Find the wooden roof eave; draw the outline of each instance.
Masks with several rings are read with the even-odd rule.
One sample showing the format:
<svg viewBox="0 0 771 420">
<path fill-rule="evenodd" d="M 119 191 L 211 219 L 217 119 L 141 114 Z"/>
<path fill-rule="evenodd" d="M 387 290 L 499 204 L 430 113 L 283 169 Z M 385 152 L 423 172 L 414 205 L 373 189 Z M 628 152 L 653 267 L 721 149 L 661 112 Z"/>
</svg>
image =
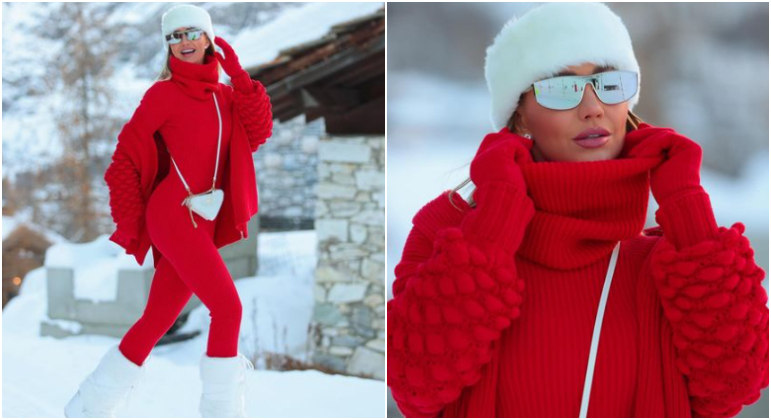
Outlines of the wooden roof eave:
<svg viewBox="0 0 771 420">
<path fill-rule="evenodd" d="M 374 39 L 363 48 L 352 48 L 330 57 L 307 68 L 301 71 L 291 75 L 266 87 L 267 93 L 271 98 L 284 96 L 311 83 L 329 76 L 335 72 L 364 59 L 373 54 L 384 51 L 385 47 L 385 37 L 382 35 Z"/>
</svg>

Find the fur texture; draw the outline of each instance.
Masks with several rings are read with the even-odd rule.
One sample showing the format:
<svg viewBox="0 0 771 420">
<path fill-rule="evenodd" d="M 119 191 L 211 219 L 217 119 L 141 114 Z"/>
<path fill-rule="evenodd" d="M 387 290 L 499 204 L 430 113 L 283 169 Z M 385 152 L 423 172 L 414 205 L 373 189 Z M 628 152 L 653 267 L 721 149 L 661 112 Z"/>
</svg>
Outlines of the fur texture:
<svg viewBox="0 0 771 420">
<path fill-rule="evenodd" d="M 215 38 L 211 18 L 207 11 L 202 8 L 192 5 L 183 4 L 173 7 L 162 15 L 162 31 L 164 46 L 166 45 L 165 36 L 170 34 L 176 29 L 182 27 L 196 27 L 204 30 L 209 38 L 210 42 L 214 42 Z"/>
<path fill-rule="evenodd" d="M 496 132 L 504 127 L 518 105 L 520 95 L 534 82 L 551 76 L 568 66 L 591 62 L 597 65 L 612 65 L 618 69 L 637 72 L 639 86 L 639 66 L 635 57 L 630 37 L 621 19 L 606 6 L 599 3 L 550 3 L 531 10 L 519 20 L 516 16 L 506 23 L 486 52 L 485 75 L 491 96 L 491 121 Z M 639 91 L 629 102 L 629 110 L 633 108 L 639 98 Z"/>
</svg>

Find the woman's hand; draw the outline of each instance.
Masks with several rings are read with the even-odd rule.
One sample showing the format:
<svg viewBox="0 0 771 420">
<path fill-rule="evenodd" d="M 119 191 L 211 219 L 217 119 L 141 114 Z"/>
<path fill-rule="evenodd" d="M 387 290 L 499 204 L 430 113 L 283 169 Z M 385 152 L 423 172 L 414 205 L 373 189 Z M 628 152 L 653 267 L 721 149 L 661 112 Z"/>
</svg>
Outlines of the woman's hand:
<svg viewBox="0 0 771 420">
<path fill-rule="evenodd" d="M 216 57 L 225 72 L 230 77 L 234 87 L 240 91 L 251 91 L 252 85 L 249 74 L 242 68 L 235 52 L 231 46 L 221 37 L 215 37 L 215 43 L 222 49 L 226 56 L 224 56 L 218 52 L 214 52 Z"/>
<path fill-rule="evenodd" d="M 519 164 L 533 162 L 529 151 L 533 141 L 511 133 L 505 128 L 498 132 L 488 134 L 482 142 L 470 166 L 470 175 L 471 179 L 477 187 L 493 182 L 504 182 L 514 184 L 518 186 L 525 187 L 524 179 Z"/>
<path fill-rule="evenodd" d="M 228 76 L 232 77 L 237 75 L 244 71 L 239 62 L 238 58 L 233 49 L 223 38 L 217 36 L 215 39 L 215 43 L 222 49 L 225 54 L 225 56 L 218 52 L 215 52 L 215 55 L 224 70 Z"/>
<path fill-rule="evenodd" d="M 468 212 L 461 223 L 461 229 L 470 241 L 485 249 L 490 246 L 498 248 L 508 254 L 513 254 L 520 245 L 527 226 L 534 215 L 534 205 L 528 196 L 525 181 L 519 165 L 533 161 L 530 153 L 531 141 L 525 138 L 511 133 L 505 128 L 499 132 L 487 135 L 480 146 L 479 150 L 471 163 L 470 176 L 476 187 L 473 194 L 474 200 L 477 204 L 475 208 Z"/>
<path fill-rule="evenodd" d="M 629 152 L 629 157 L 662 157 L 662 162 L 651 170 L 650 183 L 653 195 L 659 205 L 663 202 L 678 195 L 701 189 L 699 172 L 702 158 L 702 149 L 698 144 L 670 128 L 655 127 L 648 124 L 641 124 L 638 129 L 633 131 L 628 134 L 629 139 L 637 143 Z"/>
</svg>

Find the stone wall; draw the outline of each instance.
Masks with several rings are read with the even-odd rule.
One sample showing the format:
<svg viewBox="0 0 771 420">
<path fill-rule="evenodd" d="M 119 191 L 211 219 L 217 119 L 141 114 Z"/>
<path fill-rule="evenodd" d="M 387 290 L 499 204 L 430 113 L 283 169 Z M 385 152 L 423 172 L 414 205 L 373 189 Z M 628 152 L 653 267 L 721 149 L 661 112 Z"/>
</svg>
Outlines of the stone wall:
<svg viewBox="0 0 771 420">
<path fill-rule="evenodd" d="M 318 178 L 317 170 L 318 140 L 324 131 L 323 119 L 318 119 L 308 124 L 304 123 L 306 118 L 302 115 L 282 123 L 275 121 L 271 138 L 253 155 L 257 174 L 259 198 L 259 215 L 262 227 L 267 230 L 282 229 L 312 229 L 315 209 L 315 195 L 314 188 Z"/>
<path fill-rule="evenodd" d="M 313 324 L 314 362 L 342 373 L 384 379 L 385 358 L 384 245 L 385 205 L 384 136 L 323 136 L 318 145 L 318 180 L 315 230 L 318 238 L 318 259 L 314 289 L 315 303 Z"/>
</svg>

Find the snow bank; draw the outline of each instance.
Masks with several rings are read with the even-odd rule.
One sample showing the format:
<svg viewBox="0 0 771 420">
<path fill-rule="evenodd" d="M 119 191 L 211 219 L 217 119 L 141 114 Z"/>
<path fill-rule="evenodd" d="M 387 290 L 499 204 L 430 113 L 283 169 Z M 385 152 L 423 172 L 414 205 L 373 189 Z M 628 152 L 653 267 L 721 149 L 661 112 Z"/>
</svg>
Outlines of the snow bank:
<svg viewBox="0 0 771 420">
<path fill-rule="evenodd" d="M 40 321 L 46 318 L 47 303 L 46 274 L 45 267 L 39 267 L 27 273 L 22 284 L 17 297 L 10 300 L 2 310 L 3 315 L 2 330 L 4 340 L 3 355 L 9 343 L 6 338 L 10 336 L 16 337 L 39 337 Z"/>
<path fill-rule="evenodd" d="M 55 268 L 68 268 L 74 270 L 74 295 L 76 299 L 90 300 L 95 302 L 104 301 L 115 301 L 117 297 L 118 270 L 122 268 L 127 269 L 137 269 L 137 264 L 133 257 L 125 254 L 120 246 L 109 240 L 109 235 L 102 235 L 94 241 L 82 244 L 60 243 L 52 246 L 47 250 L 44 266 Z M 143 267 L 152 267 L 152 258 L 148 257 L 144 262 Z"/>
<path fill-rule="evenodd" d="M 118 343 L 113 339 L 94 336 L 82 336 L 64 340 L 48 338 L 14 338 L 12 343 L 5 341 L 3 352 L 3 417 L 63 417 L 63 408 L 82 380 L 96 365 L 108 347 Z M 309 371 L 275 372 L 269 371 L 251 371 L 247 376 L 247 390 L 246 407 L 248 417 L 384 417 L 384 382 Z M 118 416 L 143 418 L 152 417 L 199 417 L 197 409 L 201 389 L 197 363 L 181 363 L 167 354 L 163 355 L 154 354 L 146 362 L 146 374 Z M 185 345 L 163 346 L 164 350 Z"/>
<path fill-rule="evenodd" d="M 46 318 L 45 267 L 27 273 L 18 297 L 9 302 L 3 312 L 3 338 L 2 417 L 61 417 L 63 408 L 83 378 L 92 370 L 109 347 L 120 343 L 116 338 L 92 335 L 76 336 L 60 339 L 39 336 L 40 321 Z M 236 280 L 236 286 L 244 306 L 239 347 L 240 351 L 256 361 L 263 352 L 279 352 L 304 361 L 308 351 L 306 330 L 311 318 L 313 305 L 313 273 L 316 263 L 316 231 L 280 232 L 258 234 L 259 271 L 257 276 Z M 255 370 L 247 375 L 247 415 L 253 417 L 384 417 L 385 382 L 311 371 L 277 371 Z M 155 348 L 147 362 L 147 375 L 119 415 L 129 417 L 196 417 L 200 386 L 198 363 L 206 348 L 209 319 L 208 310 L 202 306 L 192 312 L 182 331 L 202 330 L 196 338 Z M 93 243 L 80 245 L 67 244 L 54 248 L 47 257 L 53 263 L 77 268 L 87 265 L 87 259 L 105 271 L 111 270 L 107 262 L 118 258 L 112 244 L 101 238 Z M 94 288 L 110 286 L 93 284 Z"/>
</svg>

